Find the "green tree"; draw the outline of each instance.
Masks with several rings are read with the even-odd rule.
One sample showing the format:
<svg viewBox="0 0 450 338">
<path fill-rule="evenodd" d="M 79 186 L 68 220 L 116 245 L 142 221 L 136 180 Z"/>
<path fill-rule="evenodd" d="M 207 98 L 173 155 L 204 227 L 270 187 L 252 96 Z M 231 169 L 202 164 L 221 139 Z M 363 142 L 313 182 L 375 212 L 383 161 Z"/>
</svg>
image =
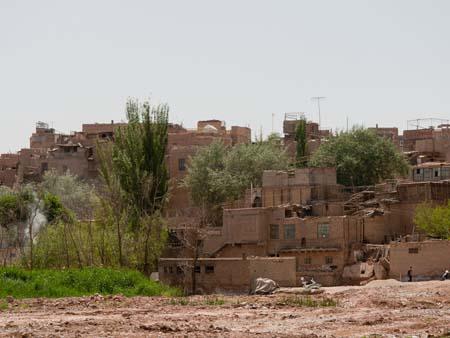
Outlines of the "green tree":
<svg viewBox="0 0 450 338">
<path fill-rule="evenodd" d="M 301 118 L 298 123 L 296 127 L 295 142 L 296 140 L 296 160 L 295 164 L 297 168 L 299 168 L 306 167 L 307 163 L 307 159 L 306 148 L 307 144 L 306 125 L 306 120 L 305 118 Z"/>
<path fill-rule="evenodd" d="M 221 225 L 222 204 L 242 198 L 246 190 L 252 186 L 261 186 L 263 170 L 286 170 L 289 165 L 289 159 L 275 138 L 268 141 L 261 141 L 250 144 L 242 144 L 231 148 L 226 146 L 220 141 L 214 142 L 208 146 L 201 149 L 191 159 L 187 175 L 182 184 L 190 189 L 192 199 L 197 207 L 201 208 L 204 218 L 200 221 L 215 226 Z"/>
<path fill-rule="evenodd" d="M 366 129 L 355 127 L 349 132 L 343 132 L 330 138 L 321 144 L 319 148 L 312 156 L 308 164 L 313 167 L 336 167 L 338 183 L 348 186 L 359 186 L 374 185 L 385 179 L 392 178 L 398 175 L 406 175 L 408 171 L 408 165 L 403 155 L 397 150 L 392 142 L 384 138 L 379 137 L 374 133 Z"/>
<path fill-rule="evenodd" d="M 433 207 L 433 206 L 427 203 L 421 204 L 416 208 L 414 218 L 414 222 L 417 226 L 420 229 L 430 236 L 443 239 L 450 239 L 450 200 L 447 205 L 441 205 Z"/>
<path fill-rule="evenodd" d="M 135 264 L 146 273 L 150 273 L 151 266 L 161 251 L 166 237 L 164 224 L 161 214 L 167 199 L 168 181 L 168 172 L 165 161 L 165 156 L 168 140 L 168 114 L 169 110 L 167 105 L 152 106 L 149 102 L 140 103 L 136 100 L 130 99 L 127 103 L 127 116 L 128 124 L 117 131 L 115 137 L 115 142 L 109 145 L 111 149 L 111 158 L 100 156 L 101 163 L 101 173 L 110 196 L 120 199 L 122 210 L 126 212 L 126 222 L 130 225 L 134 240 Z M 114 208 L 116 203 L 112 203 L 108 206 L 111 212 Z M 117 219 L 118 215 L 114 215 L 113 219 Z M 124 217 L 123 211 L 119 217 Z M 110 198 L 105 201 L 113 202 Z"/>
</svg>

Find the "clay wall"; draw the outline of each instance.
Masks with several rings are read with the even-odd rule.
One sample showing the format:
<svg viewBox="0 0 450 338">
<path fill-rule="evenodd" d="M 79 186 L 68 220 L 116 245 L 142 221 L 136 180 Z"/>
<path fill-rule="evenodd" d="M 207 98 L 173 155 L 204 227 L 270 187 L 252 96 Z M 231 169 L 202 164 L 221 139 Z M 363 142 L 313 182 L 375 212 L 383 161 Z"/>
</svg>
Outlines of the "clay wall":
<svg viewBox="0 0 450 338">
<path fill-rule="evenodd" d="M 268 170 L 263 172 L 262 187 L 282 187 L 286 186 L 309 185 L 336 185 L 336 168 L 302 168 L 289 171 L 280 171 Z"/>
<path fill-rule="evenodd" d="M 296 281 L 295 268 L 295 258 L 279 258 L 260 257 L 256 258 L 216 258 L 214 259 L 202 258 L 198 260 L 196 276 L 197 292 L 204 293 L 237 292 L 249 292 L 252 281 L 256 278 L 263 277 L 272 279 L 283 286 L 295 286 Z M 159 262 L 158 268 L 160 279 L 163 283 L 174 285 L 183 285 L 189 290 L 192 284 L 191 275 L 192 267 L 193 263 L 192 259 L 166 259 L 162 258 Z"/>
<path fill-rule="evenodd" d="M 305 250 L 289 251 L 282 251 L 279 253 L 280 257 L 296 257 L 296 268 L 297 272 L 302 272 L 306 275 L 308 272 L 319 271 L 323 271 L 330 270 L 331 265 L 334 270 L 342 271 L 343 268 L 346 263 L 346 255 L 344 250 L 311 250 L 303 249 Z"/>
<path fill-rule="evenodd" d="M 407 281 L 407 272 L 410 266 L 412 266 L 413 272 L 413 280 L 424 280 L 433 278 L 437 278 L 446 270 L 450 269 L 450 241 L 446 240 L 432 240 L 434 241 L 414 242 L 407 242 L 391 243 L 390 248 L 390 278 Z"/>
</svg>

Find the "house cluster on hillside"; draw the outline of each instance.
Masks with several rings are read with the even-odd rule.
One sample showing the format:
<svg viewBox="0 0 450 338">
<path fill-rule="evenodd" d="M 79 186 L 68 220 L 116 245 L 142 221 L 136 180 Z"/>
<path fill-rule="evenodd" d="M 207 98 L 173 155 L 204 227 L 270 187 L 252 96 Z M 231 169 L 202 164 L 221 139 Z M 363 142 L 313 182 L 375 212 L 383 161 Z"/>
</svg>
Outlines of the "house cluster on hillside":
<svg viewBox="0 0 450 338">
<path fill-rule="evenodd" d="M 183 285 L 188 289 L 195 286 L 195 292 L 234 291 L 247 291 L 252 280 L 257 277 L 268 277 L 285 286 L 298 286 L 301 277 L 312 278 L 324 285 L 352 284 L 376 278 L 393 278 L 404 280 L 407 271 L 411 265 L 417 278 L 432 278 L 441 274 L 443 269 L 449 268 L 450 242 L 425 239 L 414 228 L 413 217 L 416 206 L 426 201 L 437 204 L 445 203 L 450 196 L 450 130 L 448 124 L 440 123 L 434 127 L 420 127 L 418 123 L 415 129 L 406 130 L 400 136 L 397 128 L 371 128 L 377 135 L 390 139 L 408 158 L 411 164 L 411 173 L 408 179 L 390 180 L 372 187 L 345 187 L 336 182 L 336 168 L 305 168 L 286 171 L 264 171 L 262 186 L 249 189 L 241 202 L 224 208 L 222 226 L 197 229 L 195 219 L 198 211 L 191 202 L 189 191 L 178 183 L 186 176 L 189 158 L 200 148 L 219 140 L 230 146 L 251 142 L 251 129 L 233 125 L 229 130 L 221 120 L 198 121 L 196 129 L 188 129 L 176 124 L 170 124 L 166 159 L 171 180 L 171 196 L 166 215 L 170 229 L 168 246 L 159 262 L 159 277 L 165 283 Z M 81 131 L 67 135 L 57 132 L 44 123 L 38 123 L 30 141 L 30 148 L 20 150 L 18 154 L 4 154 L 0 156 L 0 184 L 11 187 L 31 181 L 38 181 L 46 171 L 53 170 L 61 174 L 68 171 L 84 179 L 95 181 L 98 175 L 98 161 L 96 149 L 97 143 L 114 141 L 114 135 L 123 124 L 111 122 L 106 124 L 84 124 Z M 295 131 L 302 114 L 285 114 L 283 144 L 288 154 L 294 157 L 296 148 Z M 331 133 L 327 130 L 320 130 L 318 123 L 308 122 L 306 126 L 308 155 L 312 154 Z"/>
</svg>

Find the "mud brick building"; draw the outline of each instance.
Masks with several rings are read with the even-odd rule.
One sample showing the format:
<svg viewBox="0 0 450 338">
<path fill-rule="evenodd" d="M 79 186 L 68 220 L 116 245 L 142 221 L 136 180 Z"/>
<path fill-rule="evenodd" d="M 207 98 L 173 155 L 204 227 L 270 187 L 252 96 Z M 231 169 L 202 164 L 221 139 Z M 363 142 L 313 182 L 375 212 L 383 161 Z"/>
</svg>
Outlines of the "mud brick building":
<svg viewBox="0 0 450 338">
<path fill-rule="evenodd" d="M 186 129 L 179 125 L 172 125 L 169 131 L 168 139 L 167 160 L 171 183 L 170 198 L 167 212 L 167 216 L 172 224 L 187 222 L 186 217 L 190 218 L 196 212 L 190 200 L 189 191 L 185 188 L 181 187 L 180 183 L 187 173 L 187 169 L 189 165 L 190 158 L 195 155 L 199 148 L 207 146 L 215 141 L 219 141 L 228 146 L 234 146 L 240 144 L 251 143 L 251 129 L 246 127 L 232 126 L 231 129 L 227 129 L 225 123 L 219 120 L 207 120 L 203 121 L 198 121 L 196 129 Z"/>
<path fill-rule="evenodd" d="M 372 131 L 377 135 L 384 138 L 389 140 L 395 145 L 400 148 L 404 144 L 399 136 L 398 128 L 394 127 L 379 127 L 377 123 L 376 127 L 372 128 L 368 128 L 368 130 Z"/>
<path fill-rule="evenodd" d="M 201 241 L 201 258 L 214 261 L 215 266 L 220 266 L 223 261 L 274 257 L 295 259 L 295 284 L 299 285 L 301 277 L 311 277 L 323 285 L 356 284 L 371 278 L 397 278 L 396 273 L 406 261 L 400 255 L 398 242 L 415 231 L 413 219 L 416 206 L 426 201 L 435 204 L 446 203 L 450 196 L 450 184 L 447 180 L 418 182 L 392 180 L 356 193 L 336 183 L 336 173 L 334 168 L 304 168 L 285 172 L 279 171 L 264 171 L 262 186 L 249 194 L 252 202 L 246 208 L 228 208 L 223 211 L 223 226 L 218 228 L 207 228 Z M 229 287 L 220 280 L 229 280 L 231 272 L 226 269 L 216 269 L 210 272 L 217 283 L 216 288 L 221 290 Z M 183 284 L 182 279 L 160 268 L 160 279 L 168 283 Z M 185 258 L 175 255 L 164 263 L 170 262 L 174 270 L 178 264 L 186 264 Z M 443 268 L 448 262 L 448 256 L 436 256 L 434 266 Z M 249 286 L 251 281 L 244 272 L 240 281 L 241 289 Z M 211 290 L 211 284 L 199 278 L 199 288 L 204 282 L 210 285 L 206 289 Z M 424 276 L 429 276 L 429 270 L 423 272 Z"/>
<path fill-rule="evenodd" d="M 18 154 L 0 154 L 0 186 L 4 185 L 11 188 L 14 186 L 17 179 L 17 174 L 19 163 L 19 158 Z"/>
</svg>

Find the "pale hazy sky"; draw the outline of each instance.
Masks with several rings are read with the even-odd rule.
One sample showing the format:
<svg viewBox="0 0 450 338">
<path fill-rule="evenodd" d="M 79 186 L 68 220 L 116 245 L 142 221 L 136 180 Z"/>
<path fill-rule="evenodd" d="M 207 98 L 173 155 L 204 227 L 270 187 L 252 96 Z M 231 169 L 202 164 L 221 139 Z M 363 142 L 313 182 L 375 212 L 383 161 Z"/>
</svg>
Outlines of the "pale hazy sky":
<svg viewBox="0 0 450 338">
<path fill-rule="evenodd" d="M 406 119 L 433 117 L 450 118 L 450 1 L 444 0 L 378 0 L 330 1 L 194 0 L 171 1 L 55 0 L 0 0 L 0 152 L 15 151 L 25 146 L 37 120 L 47 121 L 60 131 L 80 130 L 82 123 L 103 122 L 123 119 L 126 98 L 130 96 L 141 98 L 151 96 L 156 101 L 167 102 L 171 108 L 171 120 L 192 127 L 196 120 L 210 118 L 226 120 L 228 124 L 250 125 L 254 129 L 271 130 L 273 112 L 275 116 L 275 130 L 280 132 L 284 112 L 305 111 L 310 119 L 317 119 L 317 110 L 310 96 L 327 96 L 322 105 L 322 125 L 330 128 L 345 127 L 346 115 L 352 124 L 406 127 Z"/>
</svg>

